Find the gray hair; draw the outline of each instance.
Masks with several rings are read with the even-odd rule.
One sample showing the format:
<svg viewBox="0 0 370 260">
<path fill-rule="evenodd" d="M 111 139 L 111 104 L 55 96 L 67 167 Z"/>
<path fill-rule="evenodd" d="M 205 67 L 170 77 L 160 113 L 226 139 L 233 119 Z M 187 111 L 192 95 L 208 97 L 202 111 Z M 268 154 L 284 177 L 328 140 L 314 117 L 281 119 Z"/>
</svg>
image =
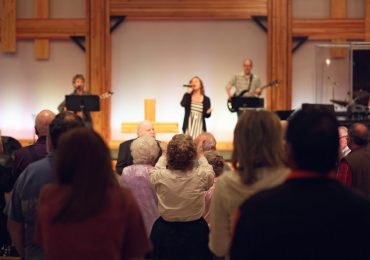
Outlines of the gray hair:
<svg viewBox="0 0 370 260">
<path fill-rule="evenodd" d="M 154 165 L 154 164 L 159 152 L 159 148 L 157 142 L 153 137 L 149 136 L 142 136 L 133 141 L 130 148 L 131 150 L 131 154 L 133 158 L 133 163 L 136 164 L 147 164 Z"/>
</svg>

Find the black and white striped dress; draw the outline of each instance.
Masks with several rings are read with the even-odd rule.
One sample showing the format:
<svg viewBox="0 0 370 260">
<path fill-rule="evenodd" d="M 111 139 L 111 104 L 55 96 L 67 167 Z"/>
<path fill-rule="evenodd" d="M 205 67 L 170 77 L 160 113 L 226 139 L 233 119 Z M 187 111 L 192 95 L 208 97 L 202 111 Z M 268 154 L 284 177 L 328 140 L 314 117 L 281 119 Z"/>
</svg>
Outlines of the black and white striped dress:
<svg viewBox="0 0 370 260">
<path fill-rule="evenodd" d="M 203 113 L 203 103 L 201 102 L 197 102 L 191 101 L 191 109 L 189 119 L 188 127 L 186 131 L 186 134 L 190 135 L 194 140 L 203 130 L 203 119 L 202 121 Z"/>
</svg>

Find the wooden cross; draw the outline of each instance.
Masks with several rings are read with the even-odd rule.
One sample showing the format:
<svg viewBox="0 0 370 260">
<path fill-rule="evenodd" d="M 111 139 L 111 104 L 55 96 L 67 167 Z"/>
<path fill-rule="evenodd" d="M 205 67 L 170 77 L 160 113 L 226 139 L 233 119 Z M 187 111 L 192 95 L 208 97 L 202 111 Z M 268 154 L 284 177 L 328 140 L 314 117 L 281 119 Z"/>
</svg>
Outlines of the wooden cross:
<svg viewBox="0 0 370 260">
<path fill-rule="evenodd" d="M 157 133 L 178 133 L 178 123 L 176 122 L 156 122 L 156 100 L 154 99 L 145 99 L 144 102 L 144 116 L 145 120 L 153 122 L 152 123 L 154 128 Z M 139 122 L 124 122 L 121 126 L 121 132 L 124 133 L 136 133 Z"/>
</svg>

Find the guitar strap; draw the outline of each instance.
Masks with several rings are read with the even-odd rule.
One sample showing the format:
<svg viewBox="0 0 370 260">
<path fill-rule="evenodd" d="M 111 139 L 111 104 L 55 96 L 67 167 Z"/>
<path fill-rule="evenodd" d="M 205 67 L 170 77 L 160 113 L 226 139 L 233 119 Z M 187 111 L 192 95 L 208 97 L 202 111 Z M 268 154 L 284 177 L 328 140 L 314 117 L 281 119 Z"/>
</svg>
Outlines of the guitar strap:
<svg viewBox="0 0 370 260">
<path fill-rule="evenodd" d="M 253 78 L 253 74 L 251 73 L 250 75 L 248 89 L 247 87 L 247 92 L 249 92 L 250 91 Z"/>
</svg>

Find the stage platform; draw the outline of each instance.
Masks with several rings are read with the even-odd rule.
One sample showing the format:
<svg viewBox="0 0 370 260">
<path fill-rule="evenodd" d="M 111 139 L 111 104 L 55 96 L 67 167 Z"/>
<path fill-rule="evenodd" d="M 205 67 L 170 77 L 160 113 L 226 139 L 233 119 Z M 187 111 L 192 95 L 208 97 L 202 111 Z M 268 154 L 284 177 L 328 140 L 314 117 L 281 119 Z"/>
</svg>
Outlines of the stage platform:
<svg viewBox="0 0 370 260">
<path fill-rule="evenodd" d="M 217 144 L 217 148 L 226 161 L 230 161 L 231 160 L 232 150 L 232 142 L 218 142 Z M 109 143 L 109 147 L 111 152 L 112 160 L 116 160 L 117 159 L 119 144 L 123 142 L 124 141 L 118 140 L 113 140 Z M 34 141 L 30 139 L 19 139 L 18 141 L 21 143 L 22 147 L 30 145 L 34 143 Z"/>
</svg>

